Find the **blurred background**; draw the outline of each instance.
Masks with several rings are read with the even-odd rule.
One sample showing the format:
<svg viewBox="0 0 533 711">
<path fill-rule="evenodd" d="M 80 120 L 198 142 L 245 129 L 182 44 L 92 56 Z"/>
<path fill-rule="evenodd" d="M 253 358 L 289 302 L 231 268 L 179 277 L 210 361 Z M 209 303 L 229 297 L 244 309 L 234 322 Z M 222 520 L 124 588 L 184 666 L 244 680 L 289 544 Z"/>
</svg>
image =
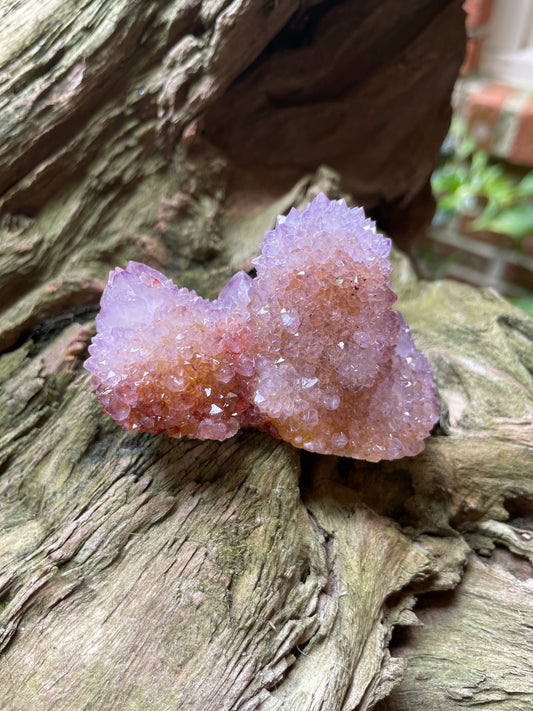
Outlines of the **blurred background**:
<svg viewBox="0 0 533 711">
<path fill-rule="evenodd" d="M 422 270 L 430 277 L 450 277 L 476 285 L 493 287 L 533 316 L 533 0 L 467 0 L 464 4 L 468 37 L 466 55 L 453 95 L 453 118 L 450 131 L 442 147 L 440 158 L 431 181 L 437 201 L 437 211 L 426 237 L 416 245 L 416 256 Z"/>
</svg>

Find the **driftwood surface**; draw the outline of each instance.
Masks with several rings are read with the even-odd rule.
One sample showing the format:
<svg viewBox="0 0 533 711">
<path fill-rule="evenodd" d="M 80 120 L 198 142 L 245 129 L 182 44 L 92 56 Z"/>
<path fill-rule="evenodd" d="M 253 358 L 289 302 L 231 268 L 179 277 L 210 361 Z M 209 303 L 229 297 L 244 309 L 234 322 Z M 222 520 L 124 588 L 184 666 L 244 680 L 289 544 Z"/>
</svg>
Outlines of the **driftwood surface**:
<svg viewBox="0 0 533 711">
<path fill-rule="evenodd" d="M 430 284 L 417 279 L 406 257 L 395 251 L 394 289 L 417 343 L 433 364 L 442 404 L 440 424 L 419 457 L 377 464 L 311 455 L 264 434 L 246 431 L 221 444 L 124 433 L 102 414 L 83 364 L 107 270 L 132 258 L 148 262 L 206 296 L 213 296 L 236 268 L 248 267 L 275 215 L 304 204 L 321 190 L 336 198 L 347 188 L 399 238 L 421 229 L 432 209 L 427 180 L 449 116 L 449 94 L 461 59 L 463 32 L 460 2 L 249 2 L 91 1 L 82 5 L 49 1 L 0 4 L 4 32 L 0 45 L 0 350 L 0 707 L 6 711 L 108 709 L 200 710 L 447 711 L 483 706 L 498 711 L 533 708 L 533 321 L 494 293 L 447 281 Z M 315 167 L 323 160 L 336 169 Z"/>
</svg>

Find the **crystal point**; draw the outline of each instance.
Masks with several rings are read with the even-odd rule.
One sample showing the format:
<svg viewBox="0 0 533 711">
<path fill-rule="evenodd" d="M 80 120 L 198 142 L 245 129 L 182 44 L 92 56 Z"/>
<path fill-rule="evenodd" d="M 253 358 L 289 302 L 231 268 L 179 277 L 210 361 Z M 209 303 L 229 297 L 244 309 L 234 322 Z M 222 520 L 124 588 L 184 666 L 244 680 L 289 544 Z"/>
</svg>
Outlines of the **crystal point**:
<svg viewBox="0 0 533 711">
<path fill-rule="evenodd" d="M 97 332 L 86 363 L 105 411 L 127 430 L 168 433 L 172 436 L 224 440 L 246 426 L 257 427 L 311 451 L 371 460 L 390 459 L 419 453 L 439 413 L 430 364 L 415 346 L 409 329 L 399 312 L 390 309 L 396 298 L 390 287 L 390 241 L 379 234 L 361 208 L 349 209 L 343 201 L 331 201 L 321 193 L 302 213 L 294 209 L 265 235 L 261 255 L 253 261 L 258 274 L 254 280 L 243 272 L 236 273 L 213 303 L 177 286 L 157 271 L 134 261 L 111 272 L 97 319 Z"/>
</svg>

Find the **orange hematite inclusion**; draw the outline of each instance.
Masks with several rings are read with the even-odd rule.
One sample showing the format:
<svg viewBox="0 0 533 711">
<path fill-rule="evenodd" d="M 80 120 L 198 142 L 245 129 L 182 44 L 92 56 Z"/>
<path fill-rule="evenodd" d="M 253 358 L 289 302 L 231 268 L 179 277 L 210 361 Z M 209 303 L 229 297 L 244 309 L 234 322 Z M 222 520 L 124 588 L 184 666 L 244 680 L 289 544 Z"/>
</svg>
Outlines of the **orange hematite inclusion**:
<svg viewBox="0 0 533 711">
<path fill-rule="evenodd" d="M 411 335 L 399 312 L 390 309 L 396 298 L 390 287 L 389 241 L 377 233 L 361 209 L 349 210 L 343 201 L 330 201 L 320 194 L 301 214 L 294 209 L 287 218 L 279 218 L 276 229 L 266 234 L 261 256 L 254 262 L 258 273 L 255 280 L 240 272 L 231 280 L 214 303 L 200 298 L 193 292 L 175 287 L 171 281 L 148 267 L 130 262 L 126 270 L 113 271 L 106 289 L 87 368 L 92 371 L 99 399 L 107 412 L 126 429 L 206 439 L 226 439 L 246 425 L 268 430 L 299 447 L 318 452 L 375 460 L 417 454 L 437 418 L 438 409 L 430 364 L 414 345 Z"/>
</svg>

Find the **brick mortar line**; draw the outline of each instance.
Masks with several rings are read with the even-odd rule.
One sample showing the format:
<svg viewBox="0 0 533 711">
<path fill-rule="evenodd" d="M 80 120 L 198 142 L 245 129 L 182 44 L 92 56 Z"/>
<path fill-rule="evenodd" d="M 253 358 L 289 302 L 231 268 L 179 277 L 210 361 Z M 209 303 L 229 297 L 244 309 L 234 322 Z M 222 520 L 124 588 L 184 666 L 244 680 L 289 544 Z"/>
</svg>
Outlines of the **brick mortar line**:
<svg viewBox="0 0 533 711">
<path fill-rule="evenodd" d="M 444 230 L 430 230 L 428 234 L 429 238 L 435 241 L 462 249 L 464 251 L 472 253 L 490 260 L 498 259 L 502 259 L 507 262 L 520 266 L 525 267 L 533 272 L 533 258 L 519 251 L 487 244 L 481 241 L 476 240 L 457 232 L 452 227 Z"/>
<path fill-rule="evenodd" d="M 531 91 L 526 90 L 516 89 L 515 92 L 505 99 L 500 109 L 498 117 L 492 133 L 491 152 L 495 155 L 503 157 L 508 157 L 512 152 L 520 127 L 524 110 L 527 106 L 531 96 Z"/>
<path fill-rule="evenodd" d="M 443 279 L 458 279 L 481 288 L 491 288 L 498 292 L 499 294 L 519 298 L 525 296 L 529 293 L 525 288 L 500 278 L 489 277 L 486 273 L 482 273 L 471 267 L 460 264 L 452 264 Z"/>
</svg>

